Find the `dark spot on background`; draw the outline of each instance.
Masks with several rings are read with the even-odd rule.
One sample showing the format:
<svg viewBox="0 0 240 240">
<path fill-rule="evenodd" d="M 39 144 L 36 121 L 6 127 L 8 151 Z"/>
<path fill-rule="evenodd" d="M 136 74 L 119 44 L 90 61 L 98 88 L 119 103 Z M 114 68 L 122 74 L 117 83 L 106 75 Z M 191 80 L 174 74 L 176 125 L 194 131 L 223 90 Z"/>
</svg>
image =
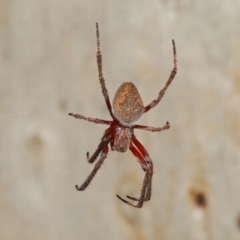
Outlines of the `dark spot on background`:
<svg viewBox="0 0 240 240">
<path fill-rule="evenodd" d="M 60 99 L 59 105 L 59 109 L 62 111 L 66 111 L 67 109 L 67 102 L 66 101 L 62 99 L 61 101 Z"/>
<path fill-rule="evenodd" d="M 207 200 L 206 193 L 202 192 L 204 191 L 200 191 L 193 189 L 191 189 L 190 192 L 190 197 L 194 204 L 198 207 L 200 207 L 205 208 L 207 205 Z"/>
<path fill-rule="evenodd" d="M 44 144 L 45 146 L 44 141 L 39 134 L 34 134 L 36 135 L 31 136 L 28 141 L 27 143 L 27 147 L 29 155 L 30 162 L 27 163 L 30 168 L 36 173 L 41 171 L 43 168 L 43 156 Z"/>
</svg>

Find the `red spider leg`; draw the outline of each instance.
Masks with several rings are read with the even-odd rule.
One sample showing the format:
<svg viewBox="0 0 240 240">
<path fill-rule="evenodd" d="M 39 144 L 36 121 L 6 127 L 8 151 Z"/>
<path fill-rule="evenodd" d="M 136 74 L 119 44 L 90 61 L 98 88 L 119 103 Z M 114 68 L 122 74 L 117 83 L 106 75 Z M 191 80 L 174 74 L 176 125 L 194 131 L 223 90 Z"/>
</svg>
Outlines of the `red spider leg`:
<svg viewBox="0 0 240 240">
<path fill-rule="evenodd" d="M 152 186 L 152 182 L 153 168 L 153 164 L 149 155 L 147 151 L 144 147 L 137 139 L 135 136 L 134 134 L 132 139 L 134 144 L 137 148 L 141 154 L 142 158 L 142 167 L 145 172 L 148 168 L 152 169 L 148 172 L 150 172 L 149 177 L 148 183 L 149 183 L 146 190 L 146 195 L 144 201 L 146 201 L 150 200 L 151 196 Z M 137 201 L 139 201 L 139 199 L 128 196 L 126 196 L 130 199 Z"/>
<path fill-rule="evenodd" d="M 101 86 L 103 95 L 105 99 L 106 104 L 110 113 L 110 114 L 114 120 L 114 117 L 112 113 L 112 109 L 111 104 L 109 98 L 108 92 L 105 84 L 105 80 L 103 76 L 102 65 L 102 57 L 100 47 L 100 37 L 99 32 L 98 23 L 96 23 L 96 31 L 97 49 L 97 63 L 98 67 L 99 79 Z"/>
<path fill-rule="evenodd" d="M 138 203 L 139 204 L 135 205 L 128 201 L 122 198 L 118 195 L 116 196 L 125 203 L 134 207 L 141 208 L 144 202 L 150 200 L 151 196 L 151 184 L 153 172 L 153 164 L 147 152 L 140 142 L 133 136 L 133 142 L 136 146 L 138 148 L 136 148 L 133 146 L 129 147 L 132 152 L 138 159 L 142 167 L 145 172 L 145 178 L 144 176 L 143 184 L 140 197 L 139 199 L 127 196 L 129 198 L 132 200 L 138 201 Z"/>
<path fill-rule="evenodd" d="M 104 136 L 102 138 L 100 143 L 97 148 L 97 149 L 89 159 L 89 154 L 87 151 L 87 158 L 89 163 L 93 163 L 96 159 L 105 146 L 106 145 L 108 144 L 111 138 L 111 136 L 108 136 L 107 133 L 107 131 Z"/>
<path fill-rule="evenodd" d="M 105 124 L 110 125 L 111 123 L 111 121 L 104 120 L 96 118 L 85 117 L 85 116 L 79 114 L 69 113 L 68 115 L 72 116 L 76 118 L 84 120 L 98 124 Z"/>
<path fill-rule="evenodd" d="M 144 112 L 150 111 L 149 110 L 157 105 L 162 98 L 164 96 L 165 92 L 171 83 L 175 76 L 177 72 L 177 58 L 175 42 L 176 41 L 172 40 L 173 48 L 174 66 L 172 71 L 167 82 L 166 83 L 163 89 L 160 91 L 158 96 L 157 99 L 154 100 L 148 105 L 144 108 Z"/>
<path fill-rule="evenodd" d="M 153 127 L 141 125 L 135 125 L 134 128 L 140 129 L 148 131 L 154 132 L 158 131 L 157 132 L 164 130 L 166 130 L 170 128 L 170 126 L 169 122 L 165 122 L 167 123 L 162 127 Z"/>
<path fill-rule="evenodd" d="M 138 161 L 140 164 L 144 172 L 145 172 L 146 166 L 146 164 L 144 162 L 144 158 L 142 154 L 141 154 L 137 148 L 132 145 L 129 147 L 130 150 L 133 154 L 138 160 Z"/>
<path fill-rule="evenodd" d="M 98 170 L 99 170 L 107 156 L 108 151 L 108 147 L 109 146 L 105 145 L 102 151 L 100 158 L 96 164 L 95 164 L 94 168 L 88 177 L 80 187 L 77 185 L 75 186 L 78 191 L 82 191 L 86 189 L 89 184 L 92 180 L 93 178 L 96 174 Z"/>
<path fill-rule="evenodd" d="M 151 161 L 150 157 L 147 151 L 144 147 L 137 139 L 134 134 L 132 137 L 132 141 L 137 148 L 140 152 L 144 158 L 144 163 L 146 163 L 145 167 L 147 167 L 147 165 L 149 162 L 150 161 Z"/>
<path fill-rule="evenodd" d="M 140 153 L 138 149 L 135 148 L 137 147 L 132 146 L 129 148 L 130 150 L 138 160 L 141 165 L 143 170 L 146 171 L 144 170 L 146 167 L 146 165 L 142 163 L 144 163 L 144 158 L 141 153 Z M 127 195 L 128 198 L 136 201 L 139 201 L 139 199 L 131 197 Z M 148 200 L 146 198 L 146 197 L 146 195 L 144 201 Z M 148 186 L 146 190 L 147 192 L 148 190 Z"/>
</svg>

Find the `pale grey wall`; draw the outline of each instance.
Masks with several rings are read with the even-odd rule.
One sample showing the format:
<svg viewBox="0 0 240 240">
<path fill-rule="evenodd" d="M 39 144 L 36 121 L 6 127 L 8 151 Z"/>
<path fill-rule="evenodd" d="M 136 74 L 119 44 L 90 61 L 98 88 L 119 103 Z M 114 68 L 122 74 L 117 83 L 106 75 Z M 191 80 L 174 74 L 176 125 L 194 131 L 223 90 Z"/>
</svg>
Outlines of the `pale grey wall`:
<svg viewBox="0 0 240 240">
<path fill-rule="evenodd" d="M 37 240 L 114 239 L 139 240 L 235 240 L 240 239 L 240 195 L 240 48 L 240 0 L 234 0 L 152 0 L 106 1 L 60 0 L 0 0 L 0 212 L 0 240 Z M 132 154 L 111 153 L 89 188 L 84 192 L 77 192 L 73 185 L 82 183 L 93 167 L 85 161 L 86 151 L 93 152 L 99 142 L 105 127 L 67 117 L 68 112 L 75 112 L 89 116 L 110 119 L 98 82 L 95 54 L 95 21 L 99 21 L 106 82 L 111 98 L 119 85 L 124 81 L 132 81 L 139 89 L 145 105 L 155 98 L 169 76 L 172 66 L 172 37 L 176 41 L 178 56 L 178 74 L 161 103 L 141 120 L 141 124 L 160 126 L 168 120 L 172 126 L 170 130 L 160 133 L 150 133 L 138 130 L 136 134 L 148 150 L 155 164 L 152 200 L 140 210 L 131 208 L 118 200 L 114 195 L 139 194 L 144 174 Z M 205 206 L 197 206 L 194 199 L 198 193 L 204 194 L 207 200 Z"/>
</svg>

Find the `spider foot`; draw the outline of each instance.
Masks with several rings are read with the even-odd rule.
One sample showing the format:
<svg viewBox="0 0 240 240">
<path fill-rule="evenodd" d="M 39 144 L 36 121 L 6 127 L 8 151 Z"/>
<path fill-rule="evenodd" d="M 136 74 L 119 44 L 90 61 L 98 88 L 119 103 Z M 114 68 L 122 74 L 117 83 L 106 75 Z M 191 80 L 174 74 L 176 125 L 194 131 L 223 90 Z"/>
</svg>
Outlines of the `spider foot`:
<svg viewBox="0 0 240 240">
<path fill-rule="evenodd" d="M 89 157 L 90 159 L 89 155 L 89 152 L 87 152 L 86 155 L 87 160 L 89 163 Z"/>
<path fill-rule="evenodd" d="M 77 185 L 75 185 L 76 190 L 81 191 L 85 190 L 84 189 L 81 185 L 80 187 Z"/>
<path fill-rule="evenodd" d="M 128 201 L 124 199 L 118 195 L 116 195 L 120 200 L 129 205 L 137 208 L 141 208 L 142 207 L 142 203 L 141 205 L 139 201 L 137 205 L 135 205 Z"/>
<path fill-rule="evenodd" d="M 168 120 L 163 128 L 165 130 L 169 129 L 170 127 L 170 122 L 169 124 Z"/>
</svg>

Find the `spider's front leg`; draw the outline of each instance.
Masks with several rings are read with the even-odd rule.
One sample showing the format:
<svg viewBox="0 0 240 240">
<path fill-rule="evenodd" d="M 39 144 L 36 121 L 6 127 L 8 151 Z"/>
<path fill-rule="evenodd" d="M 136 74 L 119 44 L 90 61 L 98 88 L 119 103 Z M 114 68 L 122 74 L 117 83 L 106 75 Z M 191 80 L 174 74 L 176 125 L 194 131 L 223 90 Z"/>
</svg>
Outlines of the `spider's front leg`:
<svg viewBox="0 0 240 240">
<path fill-rule="evenodd" d="M 158 97 L 149 104 L 146 107 L 145 105 L 144 111 L 145 113 L 157 105 L 161 100 L 169 86 L 175 77 L 175 76 L 177 72 L 177 56 L 175 42 L 176 41 L 172 40 L 173 48 L 173 60 L 174 66 L 168 79 L 161 91 L 159 92 Z"/>
<path fill-rule="evenodd" d="M 141 143 L 133 136 L 133 142 L 136 147 L 132 146 L 130 148 L 131 152 L 136 156 L 141 165 L 143 170 L 145 171 L 145 175 L 141 192 L 140 198 L 136 198 L 128 196 L 127 197 L 132 200 L 137 201 L 139 202 L 135 205 L 128 201 L 122 198 L 118 195 L 116 196 L 125 203 L 132 206 L 137 208 L 141 208 L 142 207 L 144 202 L 150 200 L 151 196 L 152 181 L 153 171 L 153 164 L 149 156 L 149 155 Z"/>
<path fill-rule="evenodd" d="M 109 98 L 108 91 L 105 84 L 105 80 L 103 75 L 102 64 L 102 57 L 100 45 L 100 36 L 99 32 L 98 23 L 96 23 L 96 31 L 97 49 L 97 62 L 99 78 L 100 83 L 102 90 L 103 96 L 104 96 L 107 107 L 112 118 L 114 119 L 114 116 L 113 116 L 111 104 Z"/>
</svg>

